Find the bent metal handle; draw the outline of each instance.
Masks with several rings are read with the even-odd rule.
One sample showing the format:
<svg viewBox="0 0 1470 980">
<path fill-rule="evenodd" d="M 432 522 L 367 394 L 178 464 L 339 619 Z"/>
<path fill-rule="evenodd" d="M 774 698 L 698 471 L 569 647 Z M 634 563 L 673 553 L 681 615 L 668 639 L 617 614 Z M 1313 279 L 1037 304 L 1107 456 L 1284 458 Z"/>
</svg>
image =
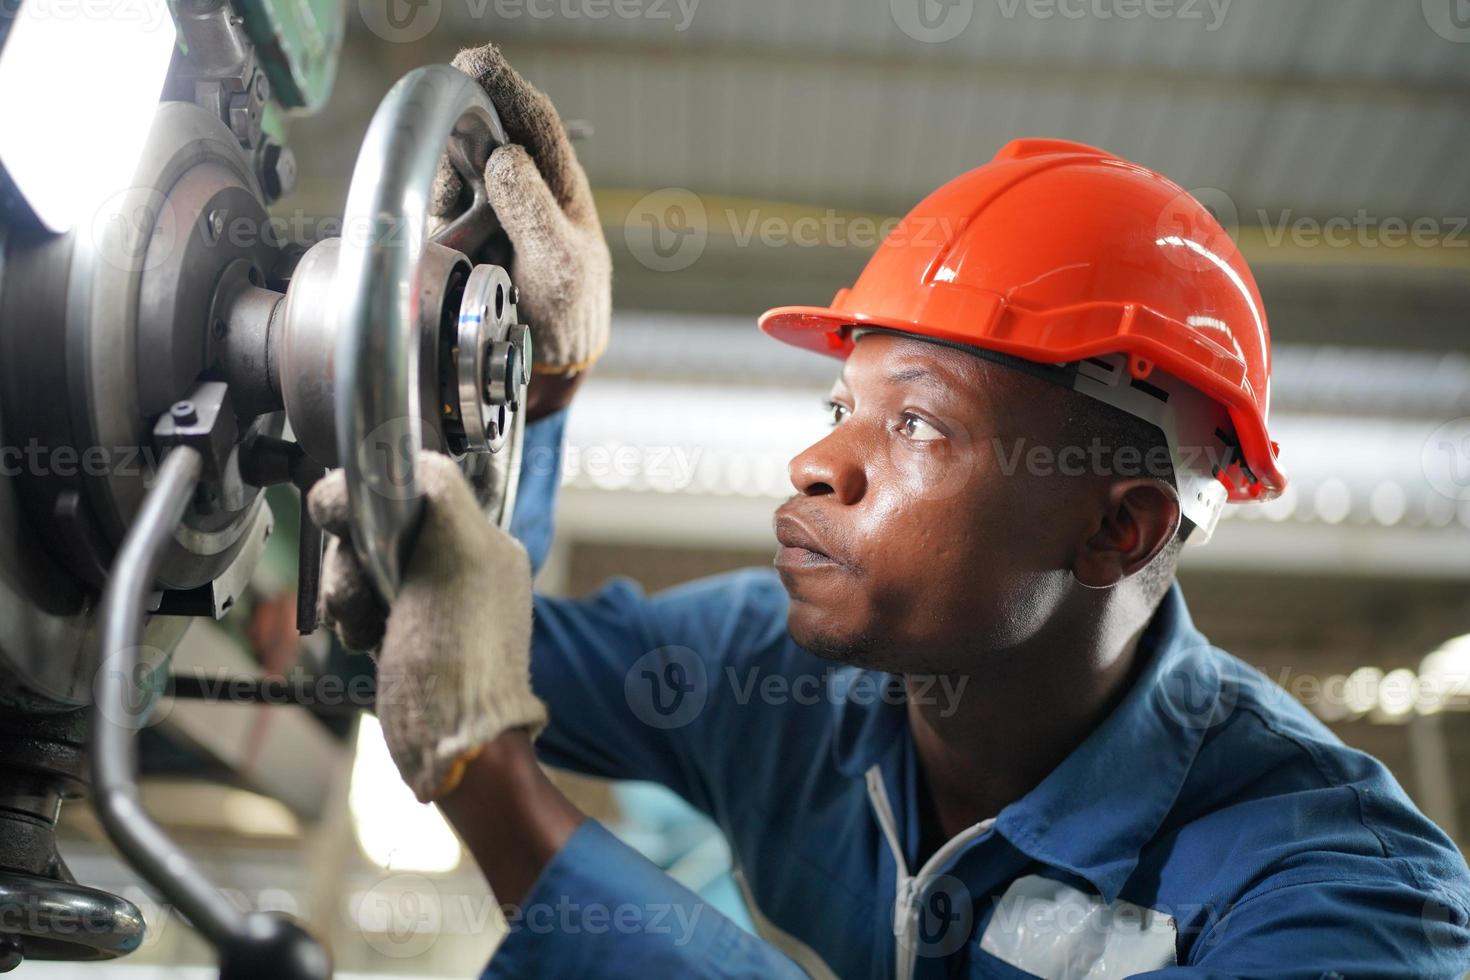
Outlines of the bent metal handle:
<svg viewBox="0 0 1470 980">
<path fill-rule="evenodd" d="M 394 597 L 421 512 L 414 469 L 427 421 L 420 417 L 417 266 L 424 251 L 428 206 L 439 161 L 449 146 L 451 163 L 474 191 L 475 205 L 437 237 L 459 248 L 474 237 L 466 225 L 484 219 L 483 170 L 492 149 L 507 140 L 492 103 L 477 83 L 451 66 L 435 65 L 413 70 L 392 87 L 375 113 L 358 156 L 347 199 L 334 291 L 337 326 L 335 397 L 338 458 L 347 475 L 351 528 L 355 550 L 384 598 Z"/>
<path fill-rule="evenodd" d="M 92 796 L 101 825 L 124 858 L 219 951 L 222 980 L 270 975 L 279 980 L 322 980 L 332 974 L 330 959 L 319 943 L 295 923 L 273 914 L 239 910 L 144 810 L 138 784 L 137 734 L 146 721 L 151 701 L 145 694 L 140 660 L 149 598 L 158 567 L 199 482 L 204 458 L 193 447 L 175 447 L 164 457 L 156 478 L 120 548 L 104 590 L 99 619 L 101 655 L 94 682 L 91 718 Z"/>
</svg>

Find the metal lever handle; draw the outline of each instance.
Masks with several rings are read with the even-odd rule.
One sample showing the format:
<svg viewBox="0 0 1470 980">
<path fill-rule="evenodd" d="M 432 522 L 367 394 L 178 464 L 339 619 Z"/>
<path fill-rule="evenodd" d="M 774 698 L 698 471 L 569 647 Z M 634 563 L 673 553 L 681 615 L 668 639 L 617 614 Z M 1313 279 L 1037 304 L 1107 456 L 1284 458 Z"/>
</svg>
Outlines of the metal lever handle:
<svg viewBox="0 0 1470 980">
<path fill-rule="evenodd" d="M 374 115 L 355 166 L 345 210 L 343 236 L 334 286 L 335 308 L 338 312 L 335 382 L 337 457 L 347 476 L 353 546 L 382 596 L 395 597 L 422 506 L 415 480 L 415 460 L 424 443 L 419 389 L 416 270 L 425 249 L 428 203 L 441 155 L 452 140 L 451 160 L 462 175 L 482 172 L 490 151 L 507 139 L 491 101 L 476 82 L 450 66 L 436 65 L 413 70 L 392 87 Z M 444 231 L 457 238 L 464 228 L 457 222 Z"/>
<path fill-rule="evenodd" d="M 321 945 L 289 919 L 263 913 L 245 913 L 235 907 L 142 808 L 137 781 L 138 764 L 136 738 L 143 701 L 133 698 L 148 599 L 161 558 L 192 497 L 203 469 L 203 456 L 191 447 L 176 447 L 165 456 L 156 479 L 120 549 L 104 590 L 100 615 L 102 660 L 94 684 L 91 749 L 94 804 L 103 827 L 122 855 L 220 951 L 222 978 L 270 976 L 314 980 L 331 976 L 330 961 Z"/>
</svg>

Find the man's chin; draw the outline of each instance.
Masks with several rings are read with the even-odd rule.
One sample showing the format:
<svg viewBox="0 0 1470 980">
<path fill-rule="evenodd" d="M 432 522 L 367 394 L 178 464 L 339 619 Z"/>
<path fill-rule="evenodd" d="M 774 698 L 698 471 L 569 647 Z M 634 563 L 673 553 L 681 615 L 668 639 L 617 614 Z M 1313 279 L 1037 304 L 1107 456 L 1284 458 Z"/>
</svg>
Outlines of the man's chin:
<svg viewBox="0 0 1470 980">
<path fill-rule="evenodd" d="M 810 653 L 823 659 L 846 665 L 877 669 L 878 655 L 874 638 L 862 632 L 836 626 L 826 616 L 794 601 L 788 617 L 788 631 L 798 646 Z"/>
</svg>

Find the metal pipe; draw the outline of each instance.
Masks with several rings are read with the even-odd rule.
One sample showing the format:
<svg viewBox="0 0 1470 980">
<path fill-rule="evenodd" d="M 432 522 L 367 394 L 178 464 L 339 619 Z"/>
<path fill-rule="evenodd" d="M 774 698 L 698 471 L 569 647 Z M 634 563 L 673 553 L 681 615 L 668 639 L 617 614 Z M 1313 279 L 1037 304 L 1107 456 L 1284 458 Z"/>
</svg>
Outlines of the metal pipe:
<svg viewBox="0 0 1470 980">
<path fill-rule="evenodd" d="M 91 741 L 94 804 L 103 827 L 124 858 L 220 952 L 222 980 L 244 980 L 272 974 L 279 980 L 320 980 L 331 975 L 331 963 L 320 943 L 294 923 L 275 914 L 241 912 L 143 810 L 137 779 L 138 766 L 136 735 L 143 716 L 130 710 L 132 686 L 137 672 L 148 599 L 160 561 L 197 487 L 203 468 L 203 456 L 192 447 L 178 446 L 165 455 L 156 478 L 122 544 L 104 590 L 100 614 L 101 660 L 94 680 Z"/>
<path fill-rule="evenodd" d="M 107 581 L 100 612 L 101 659 L 94 684 L 91 743 L 94 806 L 104 828 L 123 856 L 215 945 L 225 945 L 245 929 L 245 918 L 147 814 L 142 806 L 137 781 L 137 731 L 141 727 L 143 706 L 132 699 L 149 593 L 161 558 L 196 488 L 204 465 L 201 453 L 189 447 L 176 447 L 165 456 L 154 484 L 124 540 Z"/>
</svg>

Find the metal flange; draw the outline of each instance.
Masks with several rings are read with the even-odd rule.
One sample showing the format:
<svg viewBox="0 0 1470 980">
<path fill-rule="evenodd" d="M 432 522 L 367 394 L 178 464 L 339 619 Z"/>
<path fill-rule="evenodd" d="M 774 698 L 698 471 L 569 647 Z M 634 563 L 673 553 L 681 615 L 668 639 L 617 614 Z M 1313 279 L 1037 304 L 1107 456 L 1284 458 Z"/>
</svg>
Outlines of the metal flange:
<svg viewBox="0 0 1470 980">
<path fill-rule="evenodd" d="M 518 325 L 514 290 L 508 274 L 500 265 L 476 265 L 466 284 L 458 320 L 456 368 L 459 415 L 468 452 L 499 452 L 509 434 L 513 413 L 519 410 L 522 393 L 529 380 L 529 330 Z"/>
</svg>

